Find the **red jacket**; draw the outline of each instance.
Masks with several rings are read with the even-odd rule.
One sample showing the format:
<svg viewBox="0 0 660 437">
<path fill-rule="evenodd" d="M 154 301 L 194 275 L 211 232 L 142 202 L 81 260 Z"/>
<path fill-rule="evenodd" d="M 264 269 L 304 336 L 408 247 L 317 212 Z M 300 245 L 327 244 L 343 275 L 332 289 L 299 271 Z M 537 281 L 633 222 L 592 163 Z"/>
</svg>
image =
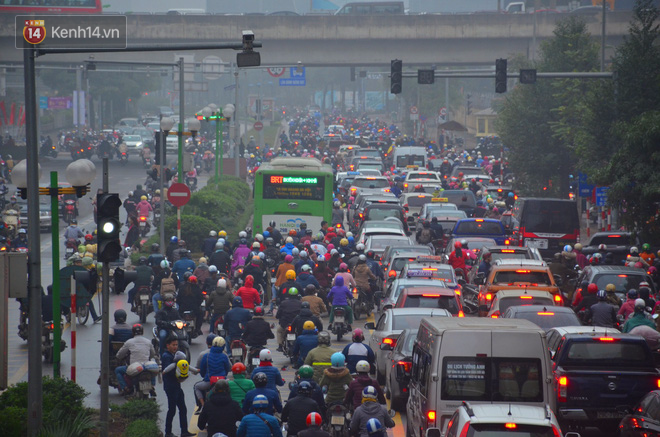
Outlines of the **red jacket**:
<svg viewBox="0 0 660 437">
<path fill-rule="evenodd" d="M 253 276 L 249 275 L 246 278 L 245 285 L 238 289 L 235 295 L 242 298 L 243 302 L 243 308 L 250 309 L 254 309 L 256 303 L 257 305 L 261 304 L 261 299 L 258 291 L 253 287 L 254 281 Z"/>
</svg>

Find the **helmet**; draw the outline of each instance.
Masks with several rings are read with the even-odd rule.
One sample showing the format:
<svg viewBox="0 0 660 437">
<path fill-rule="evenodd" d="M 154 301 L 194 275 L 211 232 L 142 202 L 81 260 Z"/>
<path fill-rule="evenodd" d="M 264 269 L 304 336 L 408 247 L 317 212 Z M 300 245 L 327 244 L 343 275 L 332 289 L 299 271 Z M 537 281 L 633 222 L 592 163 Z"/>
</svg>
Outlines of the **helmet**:
<svg viewBox="0 0 660 437">
<path fill-rule="evenodd" d="M 160 249 L 160 247 L 158 243 L 155 243 L 151 245 L 151 251 L 154 252 L 158 252 Z"/>
<path fill-rule="evenodd" d="M 268 408 L 269 404 L 268 398 L 264 395 L 259 395 L 255 396 L 253 400 L 252 405 L 255 410 L 264 410 Z"/>
<path fill-rule="evenodd" d="M 640 298 L 637 298 L 635 301 L 634 305 L 635 309 L 640 309 L 638 308 L 644 309 L 646 306 L 646 304 L 644 300 Z"/>
<path fill-rule="evenodd" d="M 288 294 L 291 296 L 298 296 L 298 289 L 295 287 L 290 287 L 288 290 Z"/>
<path fill-rule="evenodd" d="M 223 337 L 219 336 L 217 336 L 213 339 L 212 344 L 212 346 L 219 347 L 224 347 L 226 343 L 226 341 Z"/>
<path fill-rule="evenodd" d="M 91 234 L 86 234 L 84 238 L 86 242 L 87 241 L 92 241 L 93 239 L 93 235 Z"/>
<path fill-rule="evenodd" d="M 597 293 L 597 298 L 598 296 L 599 300 L 605 300 L 607 297 L 607 292 L 604 290 L 599 290 Z"/>
<path fill-rule="evenodd" d="M 289 254 L 285 256 L 284 261 L 288 263 L 291 263 L 293 260 L 293 256 Z M 294 273 L 295 275 L 295 270 Z"/>
<path fill-rule="evenodd" d="M 220 379 L 214 384 L 213 389 L 215 393 L 217 393 L 228 392 L 230 388 L 229 383 L 229 381 L 225 379 Z"/>
<path fill-rule="evenodd" d="M 217 232 L 213 230 L 212 229 L 209 233 L 210 238 L 211 237 L 215 237 L 217 236 Z"/>
<path fill-rule="evenodd" d="M 313 377 L 314 372 L 313 368 L 309 365 L 304 365 L 300 367 L 298 371 L 298 375 L 302 378 L 308 379 Z"/>
<path fill-rule="evenodd" d="M 266 374 L 262 372 L 257 372 L 252 379 L 256 387 L 257 387 L 261 388 L 266 386 L 268 382 L 268 378 Z"/>
<path fill-rule="evenodd" d="M 304 259 L 305 257 L 306 259 L 308 255 L 307 251 L 303 250 L 301 251 L 300 252 L 300 257 Z"/>
<path fill-rule="evenodd" d="M 370 250 L 366 252 L 366 257 L 370 259 L 373 259 L 375 256 L 375 252 L 372 250 Z"/>
<path fill-rule="evenodd" d="M 645 252 L 649 252 L 650 250 L 650 244 L 646 243 L 645 242 L 642 246 L 642 250 Z"/>
<path fill-rule="evenodd" d="M 574 246 L 574 250 L 581 251 L 583 247 L 581 243 L 576 243 Z"/>
<path fill-rule="evenodd" d="M 169 262 L 165 259 L 160 262 L 160 266 L 162 269 L 169 268 Z"/>
<path fill-rule="evenodd" d="M 252 246 L 253 250 L 255 248 L 260 248 L 260 243 L 258 241 L 254 241 L 256 242 L 253 242 Z"/>
<path fill-rule="evenodd" d="M 139 265 L 147 265 L 147 258 L 143 256 L 139 258 Z"/>
<path fill-rule="evenodd" d="M 360 342 L 364 341 L 364 335 L 362 330 L 358 328 L 356 328 L 353 332 L 352 338 L 354 342 Z"/>
<path fill-rule="evenodd" d="M 572 252 L 573 249 L 572 248 L 570 245 L 565 245 L 563 249 L 563 251 L 568 252 Z"/>
<path fill-rule="evenodd" d="M 294 247 L 292 250 L 292 256 L 298 256 L 300 252 L 298 248 Z"/>
<path fill-rule="evenodd" d="M 121 324 L 121 323 L 125 323 L 127 318 L 127 314 L 125 310 L 121 309 L 114 311 L 114 319 L 116 323 Z"/>
<path fill-rule="evenodd" d="M 212 334 L 208 334 L 208 335 L 206 338 L 206 343 L 208 346 L 212 346 L 213 342 L 213 341 L 217 336 L 216 334 L 210 333 Z"/>
<path fill-rule="evenodd" d="M 185 240 L 179 240 L 177 243 L 179 247 L 185 247 L 186 245 L 186 244 Z"/>
<path fill-rule="evenodd" d="M 340 241 L 340 246 L 344 247 L 348 246 L 349 242 L 347 238 L 342 238 Z"/>
<path fill-rule="evenodd" d="M 217 287 L 221 288 L 225 288 L 227 287 L 227 283 L 226 279 L 222 278 L 224 279 L 219 279 L 216 285 Z"/>
<path fill-rule="evenodd" d="M 636 254 L 634 255 L 638 254 L 639 251 L 637 247 L 636 246 L 632 246 L 630 249 L 630 254 Z"/>
<path fill-rule="evenodd" d="M 255 306 L 254 310 L 253 311 L 253 315 L 257 317 L 262 317 L 264 316 L 264 312 L 263 308 L 259 306 Z"/>
<path fill-rule="evenodd" d="M 246 372 L 246 368 L 244 364 L 240 362 L 238 362 L 234 364 L 231 369 L 232 374 L 236 375 L 237 374 L 243 374 Z"/>
<path fill-rule="evenodd" d="M 141 201 L 145 201 L 147 200 L 147 196 L 146 195 L 142 195 L 140 199 Z"/>
<path fill-rule="evenodd" d="M 223 230 L 222 230 L 218 232 L 218 237 L 225 238 L 227 237 L 227 232 Z"/>
<path fill-rule="evenodd" d="M 309 396 L 313 393 L 313 386 L 307 381 L 303 381 L 299 383 L 298 388 L 298 393 Z"/>
<path fill-rule="evenodd" d="M 259 357 L 260 361 L 271 361 L 272 363 L 272 354 L 270 350 L 268 349 L 262 349 L 259 354 Z"/>
<path fill-rule="evenodd" d="M 291 243 L 292 244 L 293 242 L 293 238 L 291 237 L 287 237 L 285 240 L 285 244 Z"/>
<path fill-rule="evenodd" d="M 198 280 L 196 276 L 194 275 L 192 275 L 188 277 L 188 282 L 192 284 L 197 284 L 198 282 Z"/>
<path fill-rule="evenodd" d="M 224 244 L 222 242 L 218 241 L 215 245 L 215 249 L 218 250 L 223 250 L 224 248 Z"/>
<path fill-rule="evenodd" d="M 192 272 L 187 271 L 187 272 L 184 273 L 183 277 L 184 281 L 186 281 L 187 282 L 192 275 L 193 277 Z"/>
<path fill-rule="evenodd" d="M 357 362 L 356 367 L 356 372 L 359 373 L 367 373 L 370 371 L 370 367 L 369 363 L 365 360 L 361 360 Z"/>
<path fill-rule="evenodd" d="M 365 245 L 361 243 L 360 243 L 356 245 L 356 250 L 359 251 L 364 251 L 365 249 Z"/>
<path fill-rule="evenodd" d="M 143 326 L 142 325 L 138 323 L 139 324 L 134 324 L 132 327 L 132 332 L 134 336 L 138 335 L 142 335 L 144 332 Z"/>
<path fill-rule="evenodd" d="M 363 389 L 362 394 L 362 398 L 363 400 L 368 399 L 377 399 L 378 395 L 377 391 L 376 390 L 373 386 L 368 386 Z"/>
<path fill-rule="evenodd" d="M 331 366 L 334 368 L 339 368 L 344 367 L 345 363 L 345 358 L 343 354 L 339 352 L 337 352 L 331 355 Z"/>
<path fill-rule="evenodd" d="M 217 268 L 215 265 L 210 265 L 212 266 L 209 266 L 208 270 L 210 274 L 217 273 L 218 269 Z"/>
<path fill-rule="evenodd" d="M 238 296 L 234 298 L 233 301 L 232 305 L 235 307 L 243 307 L 243 302 L 241 297 Z"/>
<path fill-rule="evenodd" d="M 348 269 L 348 267 L 346 263 L 341 263 L 339 267 L 340 271 L 342 272 L 346 272 Z"/>
<path fill-rule="evenodd" d="M 590 283 L 587 288 L 587 292 L 590 294 L 594 294 L 597 293 L 598 289 L 598 286 L 594 283 Z"/>
<path fill-rule="evenodd" d="M 238 235 L 239 238 L 247 238 L 247 233 L 244 231 L 240 231 Z"/>
<path fill-rule="evenodd" d="M 616 291 L 616 288 L 614 284 L 609 283 L 609 284 L 606 285 L 605 290 L 607 292 L 612 292 L 612 293 Z"/>
<path fill-rule="evenodd" d="M 462 245 L 460 241 L 456 241 L 458 242 L 455 242 L 454 246 L 457 250 L 458 249 L 462 248 Z"/>
<path fill-rule="evenodd" d="M 382 432 L 382 425 L 379 420 L 375 418 L 372 418 L 368 420 L 367 425 L 367 430 L 368 434 L 375 434 L 381 432 Z"/>
<path fill-rule="evenodd" d="M 301 306 L 301 310 L 303 308 L 310 309 L 310 303 L 307 301 L 303 302 L 302 302 Z M 312 285 L 313 288 L 313 284 L 309 284 Z M 309 285 L 305 288 L 309 287 Z"/>
<path fill-rule="evenodd" d="M 276 227 L 276 222 L 275 220 L 271 220 L 269 223 L 269 227 L 274 228 Z"/>
<path fill-rule="evenodd" d="M 303 326 L 303 330 L 313 330 L 316 328 L 314 322 L 310 321 L 312 320 L 307 320 L 309 321 L 304 322 Z"/>
<path fill-rule="evenodd" d="M 262 242 L 264 240 L 264 236 L 261 234 L 256 234 L 255 236 L 255 240 L 256 240 L 260 242 Z"/>
<path fill-rule="evenodd" d="M 318 335 L 318 344 L 321 345 L 321 344 L 330 345 L 331 341 L 330 333 L 327 331 L 321 331 Z"/>
<path fill-rule="evenodd" d="M 178 242 L 178 238 L 176 236 L 172 236 L 170 239 L 171 244 L 172 243 L 176 243 Z"/>
<path fill-rule="evenodd" d="M 361 253 L 358 257 L 358 262 L 363 263 L 365 263 L 367 259 L 366 255 L 362 254 Z"/>
<path fill-rule="evenodd" d="M 627 297 L 631 299 L 635 299 L 638 297 L 638 293 L 636 289 L 630 289 L 627 294 Z"/>
<path fill-rule="evenodd" d="M 316 412 L 313 412 L 308 414 L 306 419 L 306 423 L 308 427 L 315 426 L 320 427 L 322 424 L 322 418 L 320 414 Z"/>
</svg>

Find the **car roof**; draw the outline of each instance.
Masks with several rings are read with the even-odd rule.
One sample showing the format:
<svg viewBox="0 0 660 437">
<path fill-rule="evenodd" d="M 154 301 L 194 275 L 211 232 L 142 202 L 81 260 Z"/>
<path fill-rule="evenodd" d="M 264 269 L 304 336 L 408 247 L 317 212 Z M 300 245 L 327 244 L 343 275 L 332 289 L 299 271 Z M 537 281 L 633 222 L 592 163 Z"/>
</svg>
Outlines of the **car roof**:
<svg viewBox="0 0 660 437">
<path fill-rule="evenodd" d="M 402 228 L 403 226 L 400 221 L 389 220 L 391 221 L 383 220 L 370 220 L 363 222 L 364 229 L 365 228 L 377 228 L 379 227 L 389 229 L 393 229 L 393 227 L 387 225 L 391 225 L 393 223 L 398 223 Z"/>
<path fill-rule="evenodd" d="M 522 252 L 529 253 L 530 249 L 528 247 L 510 246 L 505 246 L 500 245 L 496 246 L 492 246 L 486 247 L 483 248 L 491 252 L 500 252 L 500 253 L 504 250 L 513 250 L 516 252 Z"/>
<path fill-rule="evenodd" d="M 587 335 L 591 334 L 614 333 L 618 332 L 615 328 L 610 328 L 591 326 L 564 326 L 562 327 L 556 327 L 551 329 L 556 331 L 563 336 L 569 334 L 582 334 Z"/>
<path fill-rule="evenodd" d="M 509 267 L 514 266 L 538 268 L 539 267 L 547 267 L 546 262 L 541 260 L 523 259 L 514 259 L 504 258 L 495 260 L 493 267 Z"/>
<path fill-rule="evenodd" d="M 467 218 L 461 219 L 461 222 L 494 222 L 500 224 L 501 224 L 500 220 L 487 218 L 477 218 L 471 217 L 473 218 Z"/>
<path fill-rule="evenodd" d="M 576 315 L 572 308 L 568 307 L 557 306 L 547 305 L 527 305 L 525 306 L 513 306 L 508 309 L 507 312 L 516 313 L 520 313 L 524 312 L 528 313 L 532 313 L 544 311 L 550 311 L 556 313 L 563 313 Z"/>
<path fill-rule="evenodd" d="M 401 294 L 406 293 L 409 297 L 410 295 L 415 296 L 422 295 L 428 293 L 440 294 L 447 296 L 457 296 L 455 291 L 444 286 L 444 281 L 438 281 L 436 280 L 433 285 L 417 285 L 409 287 L 404 287 Z"/>
<path fill-rule="evenodd" d="M 440 315 L 444 312 L 451 318 L 451 313 L 444 309 L 434 308 L 424 308 L 414 307 L 412 308 L 389 308 L 384 312 L 392 312 L 393 316 L 402 315 L 415 315 L 417 314 L 426 316 L 427 315 Z"/>
<path fill-rule="evenodd" d="M 584 270 L 588 269 L 595 274 L 600 273 L 610 273 L 615 274 L 619 273 L 636 274 L 647 274 L 646 270 L 638 268 L 625 266 L 618 266 L 602 265 L 597 266 L 586 266 Z"/>
<path fill-rule="evenodd" d="M 553 296 L 551 292 L 531 288 L 521 287 L 520 288 L 504 289 L 496 291 L 495 296 L 499 298 L 510 297 L 515 297 L 523 295 L 527 295 L 535 297 L 547 297 L 551 300 L 553 300 Z"/>
<path fill-rule="evenodd" d="M 497 404 L 481 404 L 469 405 L 466 410 L 469 408 L 470 422 L 474 424 L 483 423 L 507 423 L 511 422 L 520 425 L 537 425 L 550 427 L 552 424 L 552 416 L 548 408 L 539 406 L 518 404 L 502 403 Z"/>
</svg>

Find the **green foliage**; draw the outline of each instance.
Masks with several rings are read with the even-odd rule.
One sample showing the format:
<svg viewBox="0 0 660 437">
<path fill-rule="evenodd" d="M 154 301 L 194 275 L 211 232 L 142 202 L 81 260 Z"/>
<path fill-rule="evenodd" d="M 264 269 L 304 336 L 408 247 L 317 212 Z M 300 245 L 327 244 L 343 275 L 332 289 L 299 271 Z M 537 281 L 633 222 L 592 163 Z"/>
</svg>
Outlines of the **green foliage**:
<svg viewBox="0 0 660 437">
<path fill-rule="evenodd" d="M 191 250 L 198 250 L 202 242 L 208 235 L 209 230 L 214 229 L 215 223 L 205 218 L 194 215 L 182 214 L 181 217 L 181 231 L 182 239 L 186 241 L 187 247 Z M 177 228 L 176 230 L 177 221 L 176 216 L 168 216 L 165 221 L 165 232 L 166 236 L 177 235 Z"/>
<path fill-rule="evenodd" d="M 129 424 L 124 435 L 126 437 L 159 437 L 160 433 L 156 421 L 141 419 L 133 422 Z"/>
<path fill-rule="evenodd" d="M 50 416 L 51 421 L 45 422 L 39 434 L 39 437 L 86 437 L 90 431 L 95 427 L 90 415 L 87 411 L 81 411 L 73 418 L 63 409 L 59 409 L 52 412 Z M 59 408 L 65 408 L 63 405 Z"/>
<path fill-rule="evenodd" d="M 119 412 L 121 416 L 130 420 L 150 420 L 156 422 L 158 419 L 158 414 L 160 410 L 159 404 L 151 400 L 141 399 L 136 399 L 125 402 L 123 405 L 112 405 L 111 407 L 112 411 Z"/>
<path fill-rule="evenodd" d="M 2 430 L 4 435 L 11 436 L 23 436 L 27 434 L 27 408 L 16 406 L 7 406 L 4 408 L 0 409 L 0 427 Z"/>
</svg>

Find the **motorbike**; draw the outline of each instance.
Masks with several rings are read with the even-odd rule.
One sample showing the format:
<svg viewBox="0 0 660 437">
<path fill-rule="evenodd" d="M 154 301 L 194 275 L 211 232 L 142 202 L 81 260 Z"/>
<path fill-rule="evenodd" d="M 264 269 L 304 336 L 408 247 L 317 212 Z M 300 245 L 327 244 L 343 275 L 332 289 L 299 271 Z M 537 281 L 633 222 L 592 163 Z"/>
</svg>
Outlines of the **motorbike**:
<svg viewBox="0 0 660 437">
<path fill-rule="evenodd" d="M 144 168 L 151 168 L 152 164 L 152 160 L 151 157 L 144 157 L 143 160 L 143 164 Z"/>
<path fill-rule="evenodd" d="M 247 374 L 251 374 L 254 369 L 260 365 L 259 353 L 262 349 L 266 347 L 265 345 L 261 346 L 250 346 L 247 357 Z"/>
<path fill-rule="evenodd" d="M 131 365 L 127 371 L 127 375 L 129 375 L 134 391 L 135 398 L 140 399 L 149 399 L 150 395 L 154 390 L 155 388 L 152 382 L 152 378 L 154 377 L 153 366 L 155 366 L 156 374 L 158 367 L 156 363 L 146 363 L 135 366 L 135 370 L 131 369 Z M 137 374 L 129 374 L 137 371 Z"/>
<path fill-rule="evenodd" d="M 350 411 L 341 403 L 333 403 L 327 408 L 329 430 L 332 437 L 343 437 L 348 435 L 348 427 L 351 417 Z"/>
<path fill-rule="evenodd" d="M 150 230 L 150 226 L 147 220 L 147 216 L 143 216 L 142 215 L 138 216 L 138 219 L 140 234 L 141 237 L 145 237 L 148 233 Z"/>
<path fill-rule="evenodd" d="M 333 307 L 334 314 L 334 318 L 333 322 L 331 326 L 331 332 L 337 336 L 337 341 L 341 341 L 343 335 L 350 332 L 348 325 L 345 321 L 345 311 L 343 307 Z"/>
<path fill-rule="evenodd" d="M 195 191 L 197 187 L 197 178 L 193 177 L 190 177 L 186 176 L 185 181 L 191 191 Z"/>
<path fill-rule="evenodd" d="M 70 224 L 72 220 L 76 218 L 76 203 L 73 199 L 68 199 L 64 201 L 64 203 L 63 220 L 69 224 Z"/>
<path fill-rule="evenodd" d="M 75 239 L 71 238 L 70 238 L 66 240 L 65 245 L 64 255 L 64 259 L 67 260 L 76 252 L 79 244 L 79 241 Z"/>
<path fill-rule="evenodd" d="M 18 232 L 19 227 L 20 223 L 18 210 L 14 209 L 9 209 L 4 212 L 3 219 L 8 233 L 7 238 L 15 238 Z"/>
<path fill-rule="evenodd" d="M 373 309 L 373 301 L 368 293 L 361 289 L 354 289 L 352 294 L 357 295 L 357 298 L 353 300 L 352 307 L 355 319 L 358 320 L 361 314 L 364 314 L 368 317 L 371 313 Z"/>
<path fill-rule="evenodd" d="M 44 321 L 42 331 L 42 353 L 45 362 L 49 364 L 53 362 L 54 332 L 54 321 Z M 60 351 L 64 351 L 66 347 L 66 342 L 61 338 Z M 58 322 L 61 323 L 61 320 Z"/>
<path fill-rule="evenodd" d="M 232 365 L 236 363 L 240 362 L 244 363 L 245 361 L 247 349 L 245 344 L 242 340 L 238 339 L 232 341 L 230 345 L 230 353 L 229 360 Z"/>
<path fill-rule="evenodd" d="M 51 156 L 56 159 L 58 154 L 57 147 L 53 144 L 49 146 L 47 144 L 43 143 L 42 143 L 39 154 L 43 156 Z"/>
<path fill-rule="evenodd" d="M 466 284 L 462 289 L 463 309 L 466 314 L 475 314 L 478 310 L 478 290 Z"/>
<path fill-rule="evenodd" d="M 152 310 L 151 294 L 149 286 L 141 286 L 136 293 L 133 312 L 138 315 L 142 324 L 146 323 L 147 316 Z"/>
<path fill-rule="evenodd" d="M 197 336 L 196 318 L 194 313 L 191 311 L 183 311 L 183 318 L 186 323 L 185 328 L 188 338 L 188 342 L 191 343 L 192 339 L 196 338 Z"/>
<path fill-rule="evenodd" d="M 28 313 L 27 304 L 21 304 L 20 312 L 21 310 L 20 318 L 20 322 L 18 326 L 18 335 L 22 340 L 27 341 L 28 337 Z"/>
<path fill-rule="evenodd" d="M 177 337 L 178 341 L 178 350 L 184 353 L 188 362 L 190 363 L 191 355 L 188 340 L 188 336 L 185 329 L 186 322 L 183 320 L 170 321 L 169 334 Z M 159 328 L 155 326 L 152 330 L 152 343 L 155 349 L 159 351 Z"/>
<path fill-rule="evenodd" d="M 288 357 L 293 365 L 296 361 L 296 357 L 293 353 L 296 339 L 296 335 L 293 330 L 291 325 L 288 325 L 286 332 L 286 339 L 283 345 L 284 355 Z"/>
<path fill-rule="evenodd" d="M 127 164 L 128 160 L 128 156 L 127 152 L 121 152 L 119 156 L 120 164 L 123 166 Z"/>
</svg>

